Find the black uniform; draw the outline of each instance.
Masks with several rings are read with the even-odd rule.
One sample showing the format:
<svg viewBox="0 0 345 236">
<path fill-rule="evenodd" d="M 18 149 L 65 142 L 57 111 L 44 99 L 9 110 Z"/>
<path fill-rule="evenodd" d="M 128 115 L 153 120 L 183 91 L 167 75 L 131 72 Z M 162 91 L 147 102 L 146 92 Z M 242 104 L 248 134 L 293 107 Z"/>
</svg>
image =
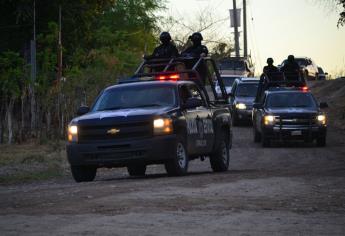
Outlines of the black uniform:
<svg viewBox="0 0 345 236">
<path fill-rule="evenodd" d="M 270 74 L 279 72 L 278 68 L 276 66 L 272 65 L 268 65 L 263 68 L 263 72 L 268 75 Z"/>
<path fill-rule="evenodd" d="M 163 58 L 170 58 L 177 57 L 179 56 L 178 51 L 176 47 L 176 46 L 169 42 L 170 43 L 164 44 L 162 44 L 155 48 L 152 54 L 153 55 L 147 56 L 146 55 L 145 59 L 149 59 L 158 58 L 156 59 Z"/>
<path fill-rule="evenodd" d="M 178 57 L 179 55 L 178 51 L 175 45 L 171 43 L 172 38 L 169 32 L 162 32 L 160 35 L 160 37 L 161 45 L 155 48 L 152 54 L 152 55 L 143 57 L 146 59 L 160 59 L 169 58 Z"/>
<path fill-rule="evenodd" d="M 182 53 L 183 56 L 200 57 L 202 53 L 203 54 L 206 56 L 208 55 L 208 50 L 206 46 L 200 44 L 198 45 L 194 45 L 189 47 L 185 50 Z"/>
<path fill-rule="evenodd" d="M 296 61 L 292 60 L 288 60 L 280 70 L 280 71 L 284 73 L 286 80 L 289 80 L 294 81 L 299 80 L 300 74 L 300 67 L 298 63 Z"/>
</svg>

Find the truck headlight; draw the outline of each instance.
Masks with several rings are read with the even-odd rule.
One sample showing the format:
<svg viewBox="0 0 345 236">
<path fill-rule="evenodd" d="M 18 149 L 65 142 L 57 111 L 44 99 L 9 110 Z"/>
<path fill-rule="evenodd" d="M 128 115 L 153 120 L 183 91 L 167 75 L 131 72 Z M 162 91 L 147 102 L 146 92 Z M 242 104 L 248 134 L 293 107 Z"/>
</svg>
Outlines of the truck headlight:
<svg viewBox="0 0 345 236">
<path fill-rule="evenodd" d="M 275 117 L 271 115 L 268 115 L 264 116 L 264 124 L 267 125 L 274 125 L 275 121 Z"/>
<path fill-rule="evenodd" d="M 68 141 L 71 142 L 77 142 L 78 140 L 78 127 L 75 125 L 72 125 L 68 126 Z"/>
<path fill-rule="evenodd" d="M 319 124 L 324 125 L 326 124 L 326 116 L 322 114 L 317 116 L 317 120 Z"/>
<path fill-rule="evenodd" d="M 160 119 L 155 119 L 153 122 L 154 133 L 155 135 L 170 134 L 173 132 L 173 128 L 172 121 L 170 118 L 158 118 Z"/>
<path fill-rule="evenodd" d="M 243 103 L 238 103 L 237 105 L 236 103 L 236 108 L 240 110 L 244 110 L 248 107 L 245 106 L 247 105 Z"/>
</svg>

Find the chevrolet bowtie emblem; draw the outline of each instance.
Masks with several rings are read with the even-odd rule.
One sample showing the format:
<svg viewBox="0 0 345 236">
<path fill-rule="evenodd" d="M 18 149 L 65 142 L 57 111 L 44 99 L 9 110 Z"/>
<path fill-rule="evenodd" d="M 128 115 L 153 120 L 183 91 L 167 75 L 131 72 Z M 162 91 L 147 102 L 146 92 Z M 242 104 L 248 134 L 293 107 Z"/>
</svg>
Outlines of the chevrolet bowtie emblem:
<svg viewBox="0 0 345 236">
<path fill-rule="evenodd" d="M 107 132 L 107 134 L 108 134 L 114 135 L 120 132 L 120 130 L 115 128 L 111 129 L 110 128 Z"/>
</svg>

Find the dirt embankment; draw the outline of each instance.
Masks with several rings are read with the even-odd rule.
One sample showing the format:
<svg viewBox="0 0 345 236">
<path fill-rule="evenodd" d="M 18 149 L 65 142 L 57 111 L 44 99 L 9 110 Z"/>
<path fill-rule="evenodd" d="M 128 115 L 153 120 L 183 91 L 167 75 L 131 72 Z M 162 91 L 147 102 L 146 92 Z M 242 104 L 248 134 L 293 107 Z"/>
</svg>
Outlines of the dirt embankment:
<svg viewBox="0 0 345 236">
<path fill-rule="evenodd" d="M 322 81 L 310 82 L 309 86 L 311 90 L 319 102 L 327 102 L 330 107 L 324 110 L 328 115 L 329 119 L 328 120 L 330 126 L 340 129 L 345 130 L 345 79 L 338 79 L 336 80 L 330 80 Z"/>
</svg>

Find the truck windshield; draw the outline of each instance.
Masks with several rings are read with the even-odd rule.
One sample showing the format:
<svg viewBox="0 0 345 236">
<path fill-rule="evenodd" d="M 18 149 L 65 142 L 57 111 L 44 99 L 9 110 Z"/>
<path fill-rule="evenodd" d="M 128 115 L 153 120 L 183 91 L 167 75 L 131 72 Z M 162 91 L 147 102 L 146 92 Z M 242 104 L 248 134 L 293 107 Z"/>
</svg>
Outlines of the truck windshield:
<svg viewBox="0 0 345 236">
<path fill-rule="evenodd" d="M 137 86 L 126 86 L 116 87 L 105 91 L 99 98 L 93 108 L 93 111 L 115 110 L 120 109 L 133 108 L 156 107 L 173 107 L 176 103 L 176 99 L 175 90 L 173 86 L 156 85 L 139 85 Z"/>
<path fill-rule="evenodd" d="M 244 84 L 238 84 L 238 86 L 236 90 L 236 94 L 235 95 L 239 97 L 255 97 L 257 93 L 258 87 L 258 83 L 246 83 L 248 84 L 242 83 Z"/>
<path fill-rule="evenodd" d="M 316 108 L 316 104 L 315 101 L 310 93 L 297 92 L 293 93 L 289 92 L 291 93 L 277 93 L 269 94 L 267 98 L 266 106 L 270 108 L 291 108 L 289 107 L 296 108 Z"/>
<path fill-rule="evenodd" d="M 237 78 L 238 77 L 228 77 L 224 76 L 224 78 L 222 75 L 221 79 L 223 80 L 224 86 L 231 87 L 232 87 L 232 86 L 234 82 Z"/>
<path fill-rule="evenodd" d="M 244 61 L 228 60 L 230 61 L 222 61 L 220 64 L 220 69 L 223 70 L 246 70 Z"/>
</svg>

